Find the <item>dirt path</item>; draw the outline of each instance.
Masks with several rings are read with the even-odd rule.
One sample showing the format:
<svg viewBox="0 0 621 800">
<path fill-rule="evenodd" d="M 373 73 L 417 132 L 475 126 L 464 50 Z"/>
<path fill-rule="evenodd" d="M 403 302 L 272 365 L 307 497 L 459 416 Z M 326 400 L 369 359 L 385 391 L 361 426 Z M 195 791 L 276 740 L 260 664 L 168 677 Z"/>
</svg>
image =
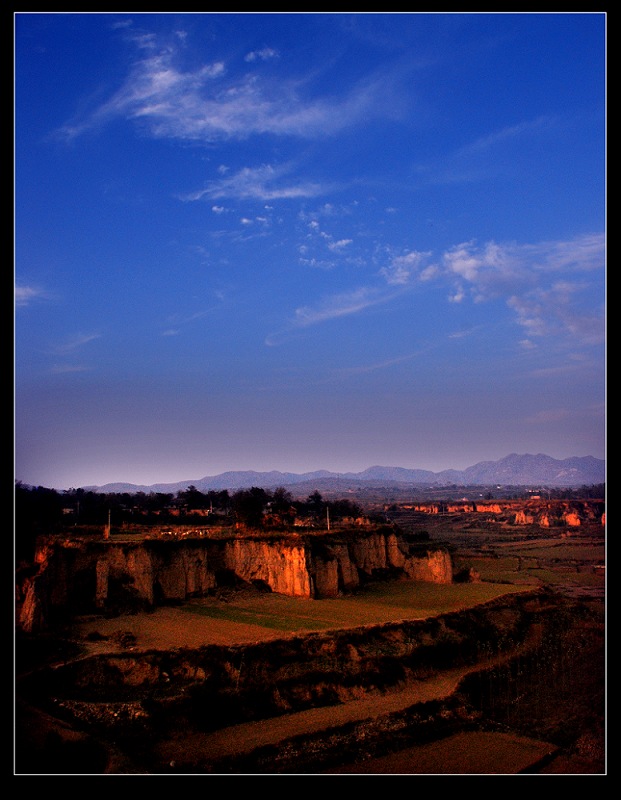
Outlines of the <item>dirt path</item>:
<svg viewBox="0 0 621 800">
<path fill-rule="evenodd" d="M 230 764 L 268 764 L 273 753 L 273 763 L 294 763 L 295 753 L 326 752 L 321 748 L 337 746 L 334 741 L 348 742 L 348 753 L 356 757 L 357 743 L 374 741 L 367 736 L 388 735 L 399 717 L 389 720 L 388 716 L 429 701 L 444 701 L 452 696 L 466 675 L 498 664 L 537 644 L 539 627 L 535 626 L 523 647 L 504 656 L 486 659 L 477 664 L 443 671 L 430 678 L 413 682 L 407 687 L 381 694 L 377 692 L 337 705 L 298 712 L 258 721 L 244 723 L 208 733 L 190 729 L 181 730 L 154 746 L 151 756 L 159 774 L 217 774 L 220 768 L 231 774 Z M 324 774 L 514 774 L 526 771 L 587 774 L 602 771 L 592 763 L 578 764 L 558 753 L 554 744 L 510 734 L 463 732 L 424 746 L 408 747 L 390 755 L 369 758 L 375 747 L 366 745 L 366 760 L 325 770 Z M 149 613 L 105 619 L 101 617 L 83 618 L 78 622 L 80 643 L 87 644 L 88 655 L 108 652 L 127 652 L 128 646 L 117 637 L 118 632 L 130 632 L 136 637 L 134 651 L 203 646 L 210 643 L 231 645 L 287 636 L 281 631 L 243 624 L 192 614 L 190 625 L 187 609 L 164 607 Z M 134 771 L 131 765 L 110 763 L 106 771 L 117 774 Z M 311 758 L 304 755 L 300 763 L 316 761 L 320 770 L 321 754 Z M 103 638 L 87 639 L 91 633 L 99 633 Z M 237 774 L 248 774 L 243 767 Z"/>
<path fill-rule="evenodd" d="M 312 709 L 257 721 L 243 723 L 211 732 L 181 731 L 173 737 L 158 744 L 153 754 L 155 761 L 168 767 L 176 774 L 204 769 L 209 770 L 224 759 L 245 757 L 260 748 L 279 745 L 297 736 L 311 735 L 352 723 L 370 721 L 433 700 L 444 700 L 454 694 L 463 678 L 470 673 L 503 662 L 508 656 L 501 655 L 485 662 L 446 670 L 430 678 L 413 682 L 405 688 L 381 694 L 377 692 L 337 705 Z M 198 647 L 207 643 L 232 644 L 282 637 L 284 632 L 251 625 L 231 625 L 230 621 L 192 615 L 192 624 L 188 625 L 188 609 L 160 608 L 149 614 L 131 615 L 120 618 L 83 620 L 79 627 L 82 642 L 95 629 L 106 639 L 88 643 L 89 655 L 122 648 L 114 634 L 122 630 L 136 636 L 136 650 L 163 649 L 174 647 Z M 506 757 L 507 763 L 513 763 L 513 774 L 545 757 L 555 750 L 554 746 L 546 742 L 525 739 L 518 747 L 515 740 L 497 740 L 492 749 L 474 747 L 480 757 L 475 772 L 504 771 L 500 753 L 506 750 L 519 752 Z M 370 771 L 387 772 L 432 772 L 433 758 L 417 747 L 408 749 L 388 760 L 376 759 L 362 765 L 354 765 L 334 772 Z M 465 762 L 458 754 L 464 742 L 458 740 L 454 767 L 441 770 L 460 772 Z M 537 643 L 537 628 L 521 649 L 529 648 Z M 501 769 L 494 769 L 489 757 L 492 751 Z"/>
<path fill-rule="evenodd" d="M 349 701 L 340 705 L 312 709 L 262 720 L 238 724 L 210 733 L 186 732 L 159 745 L 156 754 L 160 763 L 168 764 L 177 771 L 197 765 L 214 763 L 226 757 L 247 755 L 258 748 L 281 743 L 296 736 L 315 733 L 350 723 L 372 719 L 403 710 L 420 703 L 448 698 L 456 691 L 459 684 L 465 676 L 482 668 L 500 664 L 516 654 L 515 650 L 510 655 L 500 655 L 485 662 L 446 670 L 428 679 L 415 681 L 405 688 L 383 694 L 367 694 L 363 698 Z M 533 741 L 531 746 L 532 754 L 525 757 L 528 763 L 533 763 L 555 750 L 555 746 L 545 742 Z M 534 631 L 520 649 L 520 653 L 537 643 L 539 635 L 538 631 Z"/>
<path fill-rule="evenodd" d="M 200 733 L 184 734 L 177 739 L 168 741 L 158 749 L 158 756 L 163 763 L 174 763 L 178 769 L 185 763 L 213 762 L 231 755 L 240 756 L 267 745 L 273 745 L 298 735 L 314 733 L 351 722 L 374 718 L 405 709 L 415 704 L 448 697 L 455 691 L 460 681 L 472 667 L 449 670 L 432 679 L 417 682 L 405 689 L 385 694 L 366 695 L 361 699 L 349 701 L 341 705 L 310 709 L 273 718 L 234 725 L 211 733 Z"/>
</svg>

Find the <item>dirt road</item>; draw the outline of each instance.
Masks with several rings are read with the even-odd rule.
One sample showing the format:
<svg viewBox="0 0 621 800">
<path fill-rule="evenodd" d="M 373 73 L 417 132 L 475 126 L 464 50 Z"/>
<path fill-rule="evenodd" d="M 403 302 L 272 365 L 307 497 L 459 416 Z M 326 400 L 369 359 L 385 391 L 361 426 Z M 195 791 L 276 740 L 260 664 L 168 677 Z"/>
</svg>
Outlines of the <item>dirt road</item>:
<svg viewBox="0 0 621 800">
<path fill-rule="evenodd" d="M 470 665 L 446 670 L 424 680 L 414 681 L 405 688 L 385 693 L 367 693 L 362 697 L 339 705 L 312 709 L 267 719 L 243 723 L 208 733 L 184 732 L 158 746 L 156 753 L 159 763 L 168 764 L 175 773 L 196 770 L 197 765 L 213 765 L 224 759 L 237 758 L 269 746 L 282 746 L 286 741 L 354 723 L 377 719 L 432 700 L 444 700 L 454 694 L 465 676 L 482 668 L 498 665 L 506 659 L 500 655 L 486 660 L 485 664 Z M 482 743 L 475 737 L 469 740 L 466 734 L 446 740 L 435 756 L 434 746 L 410 748 L 392 756 L 360 763 L 337 770 L 326 770 L 333 773 L 368 772 L 408 773 L 449 772 L 499 773 L 516 774 L 543 760 L 550 760 L 558 749 L 552 744 L 514 735 L 503 735 L 496 739 L 496 734 L 487 733 Z M 521 649 L 525 650 L 536 644 L 538 632 L 534 631 Z M 440 769 L 441 760 L 446 766 Z"/>
</svg>

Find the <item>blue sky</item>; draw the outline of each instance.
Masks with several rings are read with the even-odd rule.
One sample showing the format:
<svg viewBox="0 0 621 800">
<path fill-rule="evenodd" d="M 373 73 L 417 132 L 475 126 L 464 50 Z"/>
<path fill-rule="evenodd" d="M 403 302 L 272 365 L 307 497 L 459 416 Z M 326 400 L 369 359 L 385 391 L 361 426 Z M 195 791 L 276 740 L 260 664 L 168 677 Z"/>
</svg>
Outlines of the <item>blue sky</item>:
<svg viewBox="0 0 621 800">
<path fill-rule="evenodd" d="M 124 481 L 146 485 L 195 479 L 229 470 L 359 471 L 374 465 L 455 470 L 515 453 L 605 457 L 606 14 L 598 13 L 179 14 L 19 13 L 14 16 L 15 479 L 58 489 Z"/>
</svg>

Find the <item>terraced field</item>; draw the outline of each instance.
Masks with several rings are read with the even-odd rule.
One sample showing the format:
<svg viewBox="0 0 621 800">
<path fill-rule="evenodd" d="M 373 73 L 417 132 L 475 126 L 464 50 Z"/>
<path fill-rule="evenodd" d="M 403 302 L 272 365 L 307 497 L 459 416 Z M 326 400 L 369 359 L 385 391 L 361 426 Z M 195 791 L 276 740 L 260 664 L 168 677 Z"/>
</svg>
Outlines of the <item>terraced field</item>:
<svg viewBox="0 0 621 800">
<path fill-rule="evenodd" d="M 369 585 L 355 595 L 322 601 L 304 600 L 248 590 L 224 590 L 213 596 L 143 614 L 80 617 L 59 637 L 18 643 L 18 682 L 40 675 L 18 699 L 16 763 L 18 774 L 271 774 L 275 773 L 328 774 L 605 774 L 605 545 L 601 534 L 566 539 L 529 532 L 451 527 L 434 520 L 433 537 L 448 542 L 457 568 L 474 568 L 481 582 L 446 585 L 385 582 Z M 542 629 L 534 616 L 529 635 L 500 650 L 478 646 L 469 658 L 450 626 L 460 631 L 473 608 L 509 603 L 498 619 L 512 620 L 511 599 L 550 589 L 550 614 L 560 620 L 539 640 Z M 225 706 L 247 687 L 249 697 L 265 663 L 267 681 L 272 657 L 274 673 L 294 674 L 301 666 L 286 667 L 279 652 L 287 659 L 309 659 L 309 676 L 317 666 L 314 688 L 304 676 L 287 701 L 273 698 L 261 714 L 240 705 L 238 717 L 205 727 L 199 715 L 215 701 Z M 211 652 L 232 656 L 223 673 L 231 689 L 209 701 L 201 699 L 199 684 L 173 689 L 176 674 L 185 676 Z M 124 675 L 143 664 L 160 671 L 155 688 L 120 694 L 97 687 L 89 676 L 115 669 L 123 663 Z M 411 656 L 398 656 L 418 625 L 430 625 L 434 618 L 449 626 L 443 640 L 433 635 L 435 665 L 415 666 Z M 162 723 L 175 704 L 186 709 L 170 723 Z M 163 725 L 159 734 L 142 726 L 146 722 Z M 69 679 L 45 689 L 66 671 Z M 374 636 L 373 659 L 365 666 Z M 377 682 L 384 669 L 386 682 Z M 135 738 L 140 730 L 144 746 Z"/>
<path fill-rule="evenodd" d="M 211 644 L 232 645 L 271 640 L 293 635 L 374 625 L 408 619 L 424 619 L 444 613 L 463 610 L 504 595 L 528 590 L 531 586 L 487 583 L 445 585 L 394 581 L 370 585 L 356 595 L 326 600 L 312 600 L 247 590 L 225 591 L 213 597 L 199 598 L 174 606 L 160 607 L 146 614 L 132 614 L 109 618 L 101 616 L 77 618 L 71 632 L 88 654 L 124 650 L 123 640 L 133 640 L 132 649 L 166 649 L 180 647 L 198 647 Z"/>
</svg>

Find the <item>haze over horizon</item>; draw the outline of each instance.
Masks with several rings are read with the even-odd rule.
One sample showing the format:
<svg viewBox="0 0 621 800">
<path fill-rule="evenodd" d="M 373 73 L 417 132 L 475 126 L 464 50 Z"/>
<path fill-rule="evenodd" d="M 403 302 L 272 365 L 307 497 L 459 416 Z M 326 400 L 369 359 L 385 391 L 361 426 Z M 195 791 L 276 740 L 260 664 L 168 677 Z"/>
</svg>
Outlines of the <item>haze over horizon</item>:
<svg viewBox="0 0 621 800">
<path fill-rule="evenodd" d="M 374 465 L 442 471 L 500 459 L 511 453 L 543 453 L 559 460 L 575 456 L 606 457 L 605 289 L 606 285 L 606 15 L 600 12 L 534 13 L 27 13 L 15 13 L 14 211 L 15 276 L 14 479 L 56 489 L 126 482 L 145 486 L 244 470 L 360 472 Z"/>
</svg>

